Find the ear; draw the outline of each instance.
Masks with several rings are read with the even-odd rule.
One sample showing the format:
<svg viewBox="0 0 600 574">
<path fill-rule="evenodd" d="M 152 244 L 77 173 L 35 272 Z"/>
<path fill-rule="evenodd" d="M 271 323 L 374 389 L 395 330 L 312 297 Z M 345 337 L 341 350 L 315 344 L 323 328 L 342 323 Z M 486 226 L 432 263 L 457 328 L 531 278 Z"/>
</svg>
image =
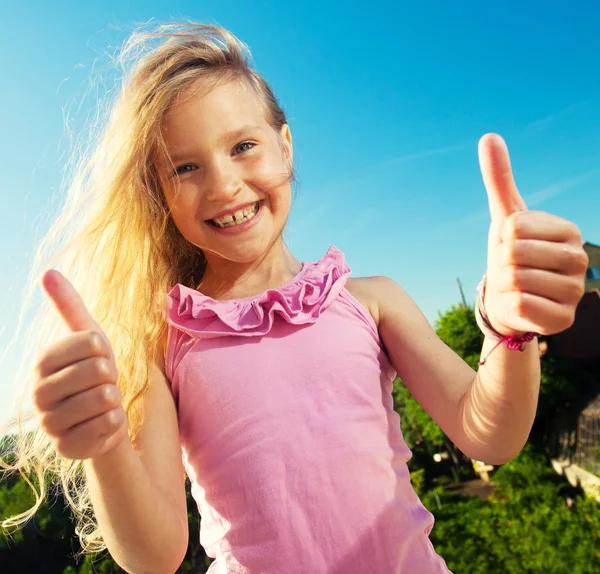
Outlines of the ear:
<svg viewBox="0 0 600 574">
<path fill-rule="evenodd" d="M 287 123 L 281 127 L 280 134 L 282 138 L 282 142 L 286 156 L 288 157 L 291 165 L 293 165 L 293 153 L 292 136 L 291 131 Z"/>
</svg>

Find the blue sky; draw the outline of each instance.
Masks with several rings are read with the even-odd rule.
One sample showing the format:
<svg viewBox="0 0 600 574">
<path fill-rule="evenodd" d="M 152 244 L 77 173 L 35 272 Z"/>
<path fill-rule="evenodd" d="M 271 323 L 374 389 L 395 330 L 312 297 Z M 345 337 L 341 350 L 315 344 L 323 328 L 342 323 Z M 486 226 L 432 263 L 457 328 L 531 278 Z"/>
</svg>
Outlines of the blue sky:
<svg viewBox="0 0 600 574">
<path fill-rule="evenodd" d="M 595 2 L 428 2 L 275 2 L 107 1 L 95 3 L 4 0 L 2 13 L 0 103 L 0 192 L 4 209 L 0 210 L 0 314 L 0 350 L 8 345 L 17 322 L 19 294 L 25 283 L 35 237 L 42 233 L 55 210 L 69 141 L 64 121 L 68 109 L 75 134 L 91 108 L 102 77 L 111 78 L 108 57 L 136 24 L 186 18 L 225 25 L 251 47 L 258 71 L 266 77 L 286 110 L 293 134 L 299 187 L 286 236 L 292 251 L 302 260 L 317 260 L 331 243 L 344 250 L 355 275 L 388 275 L 404 286 L 431 322 L 459 299 L 455 278 L 460 277 L 469 301 L 484 270 L 489 212 L 477 160 L 477 140 L 489 130 L 502 134 L 508 143 L 517 183 L 530 208 L 551 212 L 576 222 L 586 240 L 600 245 L 600 77 L 598 70 L 600 5 Z M 0 365 L 0 405 L 7 401 L 18 355 L 12 352 Z"/>
</svg>

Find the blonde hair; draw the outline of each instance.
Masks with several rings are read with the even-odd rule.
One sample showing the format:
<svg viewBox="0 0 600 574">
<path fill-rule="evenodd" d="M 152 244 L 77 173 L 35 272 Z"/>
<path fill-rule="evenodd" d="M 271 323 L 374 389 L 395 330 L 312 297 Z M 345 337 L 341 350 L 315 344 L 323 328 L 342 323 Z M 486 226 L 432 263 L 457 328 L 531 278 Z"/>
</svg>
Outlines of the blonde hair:
<svg viewBox="0 0 600 574">
<path fill-rule="evenodd" d="M 165 295 L 169 287 L 181 283 L 194 288 L 203 274 L 205 261 L 200 250 L 185 240 L 171 220 L 154 165 L 159 161 L 170 163 L 160 129 L 162 118 L 176 96 L 194 84 L 211 87 L 223 81 L 242 80 L 254 89 L 265 109 L 265 117 L 273 128 L 280 131 L 287 119 L 266 82 L 249 64 L 249 49 L 229 32 L 216 26 L 186 23 L 161 25 L 151 31 L 140 29 L 132 34 L 122 48 L 118 61 L 125 72 L 121 89 L 99 134 L 76 161 L 64 207 L 40 245 L 33 265 L 22 318 L 31 307 L 36 280 L 52 261 L 72 281 L 92 315 L 104 330 L 112 344 L 119 371 L 118 382 L 129 421 L 130 439 L 135 439 L 143 420 L 143 398 L 148 385 L 149 364 L 163 353 L 166 340 Z M 105 548 L 93 511 L 81 461 L 68 460 L 57 454 L 48 438 L 40 429 L 25 433 L 24 423 L 33 417 L 21 418 L 21 404 L 33 377 L 30 372 L 18 405 L 18 415 L 4 431 L 18 427 L 11 461 L 0 461 L 6 472 L 19 471 L 34 491 L 35 503 L 31 509 L 2 521 L 3 528 L 17 528 L 33 517 L 47 495 L 49 486 L 59 484 L 76 520 L 76 530 L 84 552 L 98 552 Z M 35 314 L 35 325 L 29 328 L 37 343 L 36 353 L 58 338 L 61 329 L 56 312 L 43 300 Z"/>
</svg>

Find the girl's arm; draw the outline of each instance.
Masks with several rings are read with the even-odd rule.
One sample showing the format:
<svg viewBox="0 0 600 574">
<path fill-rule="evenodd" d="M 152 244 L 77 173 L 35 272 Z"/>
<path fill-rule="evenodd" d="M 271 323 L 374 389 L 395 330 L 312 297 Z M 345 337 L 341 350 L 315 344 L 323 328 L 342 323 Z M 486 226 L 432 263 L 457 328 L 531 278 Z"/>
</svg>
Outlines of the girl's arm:
<svg viewBox="0 0 600 574">
<path fill-rule="evenodd" d="M 33 398 L 39 424 L 51 440 L 56 452 L 67 459 L 82 460 L 95 517 L 109 552 L 124 570 L 138 574 L 149 572 L 165 573 L 177 571 L 187 551 L 188 529 L 184 479 L 175 402 L 167 384 L 162 362 L 150 365 L 149 386 L 143 399 L 144 412 L 142 424 L 133 446 L 129 438 L 126 415 L 121 402 L 122 395 L 117 387 L 118 370 L 109 340 L 89 312 L 76 289 L 62 274 L 55 270 L 48 270 L 42 277 L 42 287 L 70 333 L 45 349 L 37 362 Z"/>
<path fill-rule="evenodd" d="M 188 524 L 184 480 L 175 404 L 164 375 L 158 367 L 153 366 L 145 403 L 144 422 L 134 446 L 127 439 L 103 456 L 86 460 L 84 464 L 95 514 L 105 542 L 112 557 L 125 571 L 137 574 L 175 572 L 183 561 L 188 545 Z"/>
<path fill-rule="evenodd" d="M 524 352 L 509 351 L 503 346 L 497 347 L 477 373 L 446 345 L 438 337 L 414 302 L 400 286 L 390 279 L 383 277 L 374 277 L 353 282 L 359 299 L 375 301 L 371 306 L 381 337 L 395 369 L 403 382 L 418 402 L 465 455 L 492 464 L 501 464 L 513 458 L 525 444 L 535 417 L 539 386 L 539 356 L 535 340 L 528 344 Z M 485 355 L 491 343 L 486 340 L 482 348 Z"/>
<path fill-rule="evenodd" d="M 94 512 L 108 550 L 122 568 L 135 574 L 176 572 L 185 555 L 188 539 L 187 509 L 175 403 L 165 378 L 163 364 L 151 365 L 149 375 L 149 387 L 143 399 L 144 411 L 142 425 L 133 446 L 129 439 L 125 412 L 121 404 L 121 394 L 117 386 L 118 372 L 110 342 L 87 309 L 79 294 L 70 282 L 56 270 L 48 270 L 42 277 L 42 287 L 70 332 L 44 350 L 37 363 L 33 399 L 39 424 L 49 437 L 58 453 L 68 459 L 83 460 Z"/>
<path fill-rule="evenodd" d="M 526 343 L 524 352 L 511 351 L 486 337 L 482 351 L 485 361 L 476 374 L 459 357 L 440 341 L 416 306 L 402 289 L 391 280 L 375 278 L 367 281 L 375 304 L 380 333 L 395 368 L 416 399 L 463 452 L 474 459 L 496 464 L 505 462 L 515 456 L 525 444 L 535 416 L 540 380 L 539 354 L 536 340 Z M 529 332 L 550 335 L 568 328 L 573 322 L 577 305 L 583 294 L 588 259 L 582 247 L 580 231 L 574 224 L 547 213 L 528 211 L 514 181 L 506 145 L 498 135 L 490 134 L 481 139 L 479 146 L 480 165 L 488 196 L 491 219 L 488 241 L 487 283 L 485 305 L 490 326 L 499 334 L 520 337 Z"/>
</svg>

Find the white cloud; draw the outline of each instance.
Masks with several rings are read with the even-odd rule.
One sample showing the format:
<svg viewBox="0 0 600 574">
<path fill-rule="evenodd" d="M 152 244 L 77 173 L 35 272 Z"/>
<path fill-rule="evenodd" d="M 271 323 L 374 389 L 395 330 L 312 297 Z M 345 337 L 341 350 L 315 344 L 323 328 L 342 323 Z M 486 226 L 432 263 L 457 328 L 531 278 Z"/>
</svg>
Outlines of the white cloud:
<svg viewBox="0 0 600 574">
<path fill-rule="evenodd" d="M 553 114 L 546 116 L 535 121 L 527 125 L 525 129 L 527 131 L 539 131 L 544 129 L 555 120 L 572 112 L 583 107 L 587 106 L 591 100 L 586 101 L 578 102 L 571 105 Z"/>
<path fill-rule="evenodd" d="M 535 192 L 523 196 L 525 203 L 529 209 L 540 204 L 549 199 L 557 196 L 577 186 L 590 180 L 595 176 L 600 174 L 600 170 L 592 170 L 576 176 L 562 180 L 552 185 L 543 188 Z M 489 209 L 478 211 L 463 217 L 436 225 L 431 231 L 446 232 L 462 228 L 485 221 L 489 221 Z"/>
<path fill-rule="evenodd" d="M 435 148 L 423 151 L 405 155 L 390 159 L 376 164 L 376 168 L 387 165 L 394 165 L 413 161 L 432 156 L 445 155 L 466 149 L 470 144 L 459 144 L 439 148 Z"/>
<path fill-rule="evenodd" d="M 565 179 L 554 184 L 541 189 L 528 195 L 524 195 L 523 198 L 528 208 L 542 203 L 548 199 L 555 197 L 577 186 L 590 180 L 595 175 L 599 174 L 600 170 L 593 170 L 571 178 Z"/>
</svg>

